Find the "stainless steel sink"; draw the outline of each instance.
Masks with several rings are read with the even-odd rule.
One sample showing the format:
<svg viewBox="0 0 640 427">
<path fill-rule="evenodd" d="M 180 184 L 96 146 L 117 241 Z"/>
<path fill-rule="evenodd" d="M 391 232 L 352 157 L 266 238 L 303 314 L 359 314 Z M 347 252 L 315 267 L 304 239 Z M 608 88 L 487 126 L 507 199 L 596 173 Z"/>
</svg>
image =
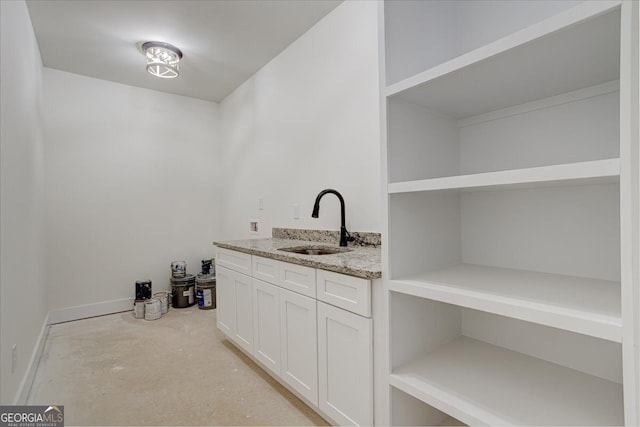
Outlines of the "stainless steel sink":
<svg viewBox="0 0 640 427">
<path fill-rule="evenodd" d="M 297 247 L 281 248 L 277 250 L 289 252 L 306 255 L 328 255 L 341 253 L 348 252 L 352 251 L 349 249 L 345 249 L 332 247 L 320 246 L 299 246 Z"/>
</svg>

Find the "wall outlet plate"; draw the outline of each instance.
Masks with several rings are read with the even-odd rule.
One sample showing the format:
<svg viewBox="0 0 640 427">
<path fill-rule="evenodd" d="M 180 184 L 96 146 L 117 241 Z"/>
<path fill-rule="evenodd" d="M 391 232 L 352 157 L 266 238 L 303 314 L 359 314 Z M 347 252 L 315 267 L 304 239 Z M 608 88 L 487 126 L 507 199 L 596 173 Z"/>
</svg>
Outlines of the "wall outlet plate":
<svg viewBox="0 0 640 427">
<path fill-rule="evenodd" d="M 249 225 L 249 229 L 250 233 L 254 234 L 258 234 L 259 232 L 259 222 L 256 220 L 250 220 Z"/>
</svg>

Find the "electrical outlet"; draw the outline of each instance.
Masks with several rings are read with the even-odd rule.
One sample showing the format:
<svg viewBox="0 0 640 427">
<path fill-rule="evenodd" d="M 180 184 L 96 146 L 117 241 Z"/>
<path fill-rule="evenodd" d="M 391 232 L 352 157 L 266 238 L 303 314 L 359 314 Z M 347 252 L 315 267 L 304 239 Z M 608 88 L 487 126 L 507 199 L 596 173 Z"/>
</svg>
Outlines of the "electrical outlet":
<svg viewBox="0 0 640 427">
<path fill-rule="evenodd" d="M 259 224 L 257 220 L 252 220 L 248 223 L 250 224 L 249 230 L 251 234 L 252 233 L 257 234 L 259 231 Z"/>
<path fill-rule="evenodd" d="M 13 344 L 12 349 L 12 355 L 11 372 L 12 374 L 15 373 L 17 366 L 17 344 Z"/>
</svg>

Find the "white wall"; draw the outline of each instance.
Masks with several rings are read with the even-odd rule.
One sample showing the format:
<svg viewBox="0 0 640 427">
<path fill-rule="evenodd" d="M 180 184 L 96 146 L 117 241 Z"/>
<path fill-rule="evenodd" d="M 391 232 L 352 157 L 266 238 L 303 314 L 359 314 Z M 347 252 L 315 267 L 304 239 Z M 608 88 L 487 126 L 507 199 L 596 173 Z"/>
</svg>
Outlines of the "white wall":
<svg viewBox="0 0 640 427">
<path fill-rule="evenodd" d="M 340 221 L 338 199 L 332 195 L 325 196 L 322 201 L 319 220 L 310 217 L 316 195 L 325 188 L 333 188 L 341 192 L 346 202 L 347 228 L 353 231 L 380 231 L 380 173 L 377 27 L 377 4 L 372 1 L 347 1 L 339 6 L 226 98 L 220 105 L 222 136 L 221 155 L 216 157 L 216 166 L 224 170 L 222 207 L 223 239 L 257 237 L 249 233 L 249 219 L 257 219 L 260 223 L 260 236 L 270 237 L 272 227 L 339 229 Z M 293 204 L 300 205 L 300 220 L 293 219 Z M 263 210 L 258 209 L 258 198 L 263 198 Z"/>
<path fill-rule="evenodd" d="M 48 313 L 45 280 L 44 180 L 43 173 L 44 153 L 42 123 L 42 63 L 26 6 L 24 1 L 0 1 L 1 31 L 0 89 L 1 97 L 0 120 L 1 126 L 0 149 L 0 316 L 0 385 L 0 404 L 12 404 L 25 397 L 33 356 L 36 352 Z M 18 356 L 16 371 L 11 373 L 11 352 L 13 344 L 17 344 Z"/>
<path fill-rule="evenodd" d="M 154 291 L 169 290 L 170 264 L 172 260 L 186 260 L 188 272 L 199 273 L 201 259 L 213 256 L 213 241 L 219 228 L 218 171 L 217 166 L 218 104 L 124 85 L 45 68 L 44 77 L 46 149 L 47 229 L 47 277 L 53 322 L 130 308 L 136 280 L 151 278 Z"/>
</svg>

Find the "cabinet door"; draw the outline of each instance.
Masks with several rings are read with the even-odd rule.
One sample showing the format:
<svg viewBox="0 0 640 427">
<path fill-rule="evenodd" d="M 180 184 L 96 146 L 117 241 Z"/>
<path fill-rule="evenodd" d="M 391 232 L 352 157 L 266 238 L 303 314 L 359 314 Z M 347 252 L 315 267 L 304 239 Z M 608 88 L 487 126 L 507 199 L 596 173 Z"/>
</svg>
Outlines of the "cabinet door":
<svg viewBox="0 0 640 427">
<path fill-rule="evenodd" d="M 280 323 L 279 288 L 275 286 L 257 279 L 253 279 L 253 311 L 254 333 L 254 357 L 279 377 L 281 375 L 280 350 Z"/>
<path fill-rule="evenodd" d="M 318 325 L 319 367 L 318 373 L 319 381 L 319 408 L 326 413 L 341 425 L 373 425 L 373 372 L 372 349 L 372 320 L 318 301 Z"/>
<path fill-rule="evenodd" d="M 316 406 L 318 402 L 317 347 L 317 319 L 316 300 L 284 289 L 280 289 L 281 342 L 282 372 L 282 379 L 295 390 Z"/>
<path fill-rule="evenodd" d="M 234 272 L 223 267 L 218 267 L 216 277 L 217 278 L 216 285 L 217 321 L 217 328 L 224 333 L 227 337 L 232 338 L 234 334 L 235 324 L 234 320 L 236 315 L 235 312 L 236 308 L 235 299 L 235 286 L 234 281 L 230 274 Z"/>
<path fill-rule="evenodd" d="M 253 328 L 252 279 L 244 274 L 231 271 L 230 273 L 233 278 L 235 289 L 235 318 L 234 341 L 242 348 L 249 353 L 253 355 Z"/>
</svg>

